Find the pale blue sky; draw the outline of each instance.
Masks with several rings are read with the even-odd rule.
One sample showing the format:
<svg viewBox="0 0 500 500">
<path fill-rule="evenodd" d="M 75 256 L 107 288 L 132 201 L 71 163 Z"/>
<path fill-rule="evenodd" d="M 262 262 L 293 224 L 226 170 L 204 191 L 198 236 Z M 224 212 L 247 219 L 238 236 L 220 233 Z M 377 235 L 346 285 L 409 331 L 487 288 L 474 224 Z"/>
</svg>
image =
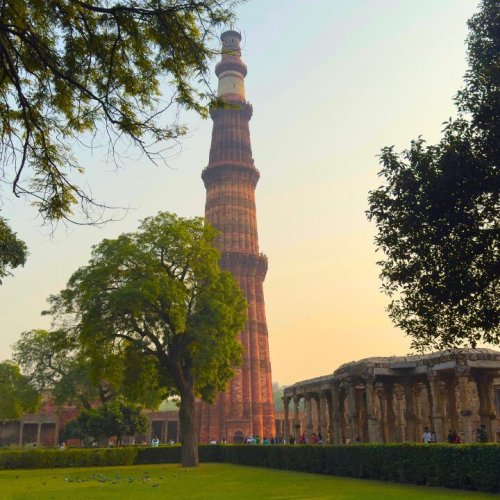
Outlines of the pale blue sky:
<svg viewBox="0 0 500 500">
<path fill-rule="evenodd" d="M 442 122 L 456 113 L 451 99 L 460 86 L 466 69 L 465 54 L 466 20 L 476 11 L 476 0 L 349 0 L 255 0 L 239 7 L 237 28 L 243 33 L 243 57 L 249 69 L 246 81 L 247 98 L 254 106 L 254 115 L 250 124 L 254 158 L 262 177 L 256 189 L 261 250 L 270 257 L 265 289 L 273 379 L 285 384 L 331 372 L 342 363 L 374 355 L 407 354 L 410 341 L 393 328 L 385 313 L 386 298 L 380 294 L 373 240 L 374 228 L 365 218 L 368 190 L 379 186 L 377 154 L 382 146 L 395 144 L 400 150 L 420 134 L 432 142 L 439 138 Z M 40 315 L 48 295 L 60 291 L 73 271 L 88 260 L 91 245 L 137 227 L 138 220 L 163 209 L 185 216 L 203 215 L 205 192 L 199 173 L 207 164 L 212 123 L 187 114 L 183 117 L 192 132 L 183 142 L 183 153 L 169 163 L 171 168 L 153 167 L 145 158 L 125 159 L 121 170 L 106 162 L 105 151 L 77 152 L 88 173 L 86 180 L 97 197 L 118 205 L 133 207 L 124 220 L 99 228 L 60 226 L 51 238 L 28 203 L 7 196 L 2 212 L 31 250 L 28 262 L 0 287 L 1 346 L 0 359 L 6 358 L 21 331 L 49 325 Z"/>
</svg>

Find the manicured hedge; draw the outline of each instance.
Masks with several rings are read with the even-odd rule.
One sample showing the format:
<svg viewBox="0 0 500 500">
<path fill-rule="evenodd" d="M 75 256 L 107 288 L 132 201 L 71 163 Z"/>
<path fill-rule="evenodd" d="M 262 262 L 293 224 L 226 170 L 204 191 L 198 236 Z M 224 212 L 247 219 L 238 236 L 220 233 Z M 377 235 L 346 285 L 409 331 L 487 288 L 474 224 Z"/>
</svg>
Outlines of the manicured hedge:
<svg viewBox="0 0 500 500">
<path fill-rule="evenodd" d="M 138 448 L 137 457 L 135 463 L 140 464 L 177 463 L 181 461 L 181 446 L 166 446 L 164 447 L 156 447 Z M 202 462 L 213 462 L 220 461 L 220 447 L 216 445 L 199 445 L 199 460 Z"/>
<path fill-rule="evenodd" d="M 278 446 L 221 446 L 221 461 L 231 463 L 343 476 L 464 489 L 488 491 L 500 491 L 500 445 L 495 444 L 471 445 L 461 445 L 435 444 L 431 445 L 415 444 L 363 444 L 347 446 L 317 446 L 312 445 Z"/>
<path fill-rule="evenodd" d="M 38 468 L 84 467 L 89 466 L 130 465 L 134 464 L 137 453 L 137 449 L 131 447 L 125 448 L 87 449 L 67 449 L 63 450 L 38 448 L 34 449 L 9 449 L 0 453 L 0 469 L 12 469 L 23 468 L 27 469 Z"/>
<path fill-rule="evenodd" d="M 0 450 L 0 469 L 12 469 L 25 468 L 23 469 L 74 467 L 124 465 L 170 463 L 179 463 L 181 459 L 181 446 L 164 446 L 162 447 L 135 447 L 87 449 L 81 448 L 68 448 L 64 450 L 39 448 L 29 449 L 17 448 Z M 215 462 L 220 460 L 220 447 L 213 445 L 201 445 L 199 449 L 200 462 Z"/>
<path fill-rule="evenodd" d="M 348 446 L 288 445 L 271 445 L 267 446 L 251 445 L 204 445 L 199 447 L 200 462 L 221 462 L 324 474 L 454 488 L 500 492 L 500 444 L 468 445 L 424 444 L 361 444 Z M 165 463 L 179 463 L 181 459 L 181 446 L 165 446 L 156 448 L 150 447 L 134 447 L 95 449 L 9 449 L 0 451 L 0 469 L 102 466 Z"/>
</svg>

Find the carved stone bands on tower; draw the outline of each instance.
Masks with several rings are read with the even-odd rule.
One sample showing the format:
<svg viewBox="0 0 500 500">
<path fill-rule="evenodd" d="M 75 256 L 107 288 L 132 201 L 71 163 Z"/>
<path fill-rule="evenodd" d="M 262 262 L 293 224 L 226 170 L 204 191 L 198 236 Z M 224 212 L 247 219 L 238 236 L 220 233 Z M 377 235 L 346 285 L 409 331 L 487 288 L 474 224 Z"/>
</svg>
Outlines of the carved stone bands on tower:
<svg viewBox="0 0 500 500">
<path fill-rule="evenodd" d="M 274 436 L 274 416 L 270 361 L 263 289 L 263 283 L 267 270 L 267 258 L 259 252 L 255 198 L 255 188 L 260 176 L 252 157 L 249 124 L 252 114 L 252 106 L 246 102 L 244 80 L 248 67 L 242 62 L 240 46 L 241 36 L 238 32 L 231 30 L 222 33 L 222 57 L 215 70 L 219 80 L 218 95 L 225 106 L 212 109 L 210 113 L 214 124 L 208 165 L 201 174 L 207 191 L 205 217 L 221 234 L 217 244 L 221 252 L 221 267 L 231 272 L 244 292 L 249 305 L 247 326 L 239 335 L 243 348 L 243 364 L 225 392 L 218 395 L 215 405 L 200 403 L 198 407 L 199 442 L 226 439 L 230 442 L 238 442 L 250 434 L 268 437 Z"/>
</svg>

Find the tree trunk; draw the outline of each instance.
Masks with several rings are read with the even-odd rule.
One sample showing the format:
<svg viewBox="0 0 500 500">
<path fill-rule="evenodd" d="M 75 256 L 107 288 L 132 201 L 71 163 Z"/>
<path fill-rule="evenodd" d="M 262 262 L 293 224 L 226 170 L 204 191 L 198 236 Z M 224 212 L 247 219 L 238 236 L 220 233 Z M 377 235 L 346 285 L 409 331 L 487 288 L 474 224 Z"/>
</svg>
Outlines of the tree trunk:
<svg viewBox="0 0 500 500">
<path fill-rule="evenodd" d="M 179 412 L 180 429 L 182 446 L 181 454 L 182 466 L 187 467 L 193 467 L 197 466 L 199 462 L 198 455 L 198 446 L 195 417 L 195 398 L 193 388 L 191 387 L 180 393 L 181 398 Z"/>
</svg>

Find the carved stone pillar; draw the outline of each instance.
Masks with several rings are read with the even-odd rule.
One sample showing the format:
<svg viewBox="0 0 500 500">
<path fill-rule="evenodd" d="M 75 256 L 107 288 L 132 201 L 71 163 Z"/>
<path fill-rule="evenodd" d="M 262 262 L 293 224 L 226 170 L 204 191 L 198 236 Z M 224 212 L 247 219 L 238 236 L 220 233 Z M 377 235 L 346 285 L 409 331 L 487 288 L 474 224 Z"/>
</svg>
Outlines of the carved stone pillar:
<svg viewBox="0 0 500 500">
<path fill-rule="evenodd" d="M 415 438 L 416 442 L 420 442 L 422 434 L 423 434 L 424 422 L 422 411 L 422 397 L 423 383 L 417 382 L 413 387 L 413 395 L 415 414 Z"/>
<path fill-rule="evenodd" d="M 284 407 L 284 424 L 283 435 L 285 443 L 289 443 L 290 432 L 289 411 L 289 409 L 290 397 L 283 397 Z"/>
<path fill-rule="evenodd" d="M 344 383 L 340 385 L 339 405 L 340 415 L 340 426 L 341 440 L 340 440 L 342 444 L 347 444 L 350 439 L 350 435 L 348 432 L 348 418 L 349 408 L 346 409 L 346 403 L 348 392 L 348 384 Z M 350 426 L 349 431 L 350 433 Z"/>
<path fill-rule="evenodd" d="M 382 442 L 382 434 L 381 423 L 375 407 L 375 400 L 376 396 L 374 384 L 375 378 L 372 376 L 368 375 L 364 377 L 365 383 L 365 391 L 368 426 L 368 442 Z"/>
<path fill-rule="evenodd" d="M 486 427 L 488 442 L 496 442 L 496 416 L 494 400 L 493 379 L 492 374 L 481 372 L 475 379 L 477 387 L 479 399 L 479 411 L 480 423 Z"/>
<path fill-rule="evenodd" d="M 341 428 L 340 395 L 340 389 L 338 385 L 332 385 L 332 412 L 331 417 L 332 436 L 332 440 L 334 445 L 338 445 L 342 444 L 341 435 Z"/>
<path fill-rule="evenodd" d="M 358 425 L 358 413 L 357 402 L 356 385 L 352 380 L 349 386 L 348 390 L 349 412 L 349 416 L 351 435 L 351 443 L 354 443 L 359 436 L 360 435 Z"/>
<path fill-rule="evenodd" d="M 412 380 L 409 378 L 404 380 L 404 384 L 403 385 L 404 389 L 405 405 L 405 421 L 406 425 L 405 430 L 405 441 L 409 441 L 413 442 L 418 441 L 416 435 L 415 418 L 416 420 L 415 411 L 414 390 Z"/>
<path fill-rule="evenodd" d="M 313 432 L 316 432 L 316 435 L 320 430 L 320 398 L 319 393 L 314 393 L 312 396 L 311 405 L 312 403 L 312 412 L 313 428 Z"/>
<path fill-rule="evenodd" d="M 470 380 L 468 367 L 460 366 L 456 370 L 456 376 L 457 376 L 460 399 L 459 403 L 461 409 L 459 415 L 460 426 L 463 431 L 462 442 L 470 443 L 476 440 L 473 438 L 471 418 L 473 414 L 469 398 L 469 384 Z"/>
<path fill-rule="evenodd" d="M 396 431 L 395 434 L 396 442 L 405 442 L 405 430 L 406 424 L 405 420 L 404 403 L 404 395 L 405 397 L 404 387 L 399 383 L 393 385 L 393 393 L 395 400 L 396 411 L 395 413 L 396 417 L 395 426 Z"/>
<path fill-rule="evenodd" d="M 332 393 L 331 389 L 327 391 L 327 406 L 328 410 L 327 415 L 328 429 L 328 433 L 327 440 L 323 442 L 327 444 L 333 444 L 333 408 Z"/>
<path fill-rule="evenodd" d="M 380 405 L 380 420 L 381 434 L 382 442 L 388 443 L 387 420 L 387 406 L 386 395 L 383 383 L 379 382 L 375 384 L 375 393 L 379 399 Z"/>
<path fill-rule="evenodd" d="M 428 372 L 428 379 L 431 398 L 431 425 L 436 435 L 436 441 L 445 441 L 444 430 L 444 420 L 445 412 L 444 408 L 443 383 L 436 372 Z"/>
<path fill-rule="evenodd" d="M 387 442 L 391 443 L 396 442 L 396 418 L 394 410 L 393 383 L 389 382 L 384 384 L 386 399 L 387 412 L 386 416 L 387 422 Z"/>
<path fill-rule="evenodd" d="M 306 424 L 306 437 L 307 443 L 310 443 L 313 430 L 312 406 L 312 395 L 310 394 L 306 394 L 305 399 Z"/>
<path fill-rule="evenodd" d="M 294 427 L 293 431 L 294 433 L 295 443 L 299 443 L 300 433 L 300 429 L 301 425 L 300 420 L 299 406 L 300 402 L 300 397 L 296 395 L 296 396 L 293 397 L 294 407 Z"/>
<path fill-rule="evenodd" d="M 322 443 L 326 444 L 328 436 L 328 424 L 327 413 L 328 399 L 328 395 L 326 391 L 322 391 L 319 395 L 319 430 L 321 434 Z"/>
<path fill-rule="evenodd" d="M 447 388 L 446 395 L 446 419 L 447 429 L 448 433 L 458 430 L 459 424 L 459 418 L 457 408 L 456 389 L 458 382 L 454 374 L 452 377 L 448 377 L 446 383 Z"/>
</svg>

